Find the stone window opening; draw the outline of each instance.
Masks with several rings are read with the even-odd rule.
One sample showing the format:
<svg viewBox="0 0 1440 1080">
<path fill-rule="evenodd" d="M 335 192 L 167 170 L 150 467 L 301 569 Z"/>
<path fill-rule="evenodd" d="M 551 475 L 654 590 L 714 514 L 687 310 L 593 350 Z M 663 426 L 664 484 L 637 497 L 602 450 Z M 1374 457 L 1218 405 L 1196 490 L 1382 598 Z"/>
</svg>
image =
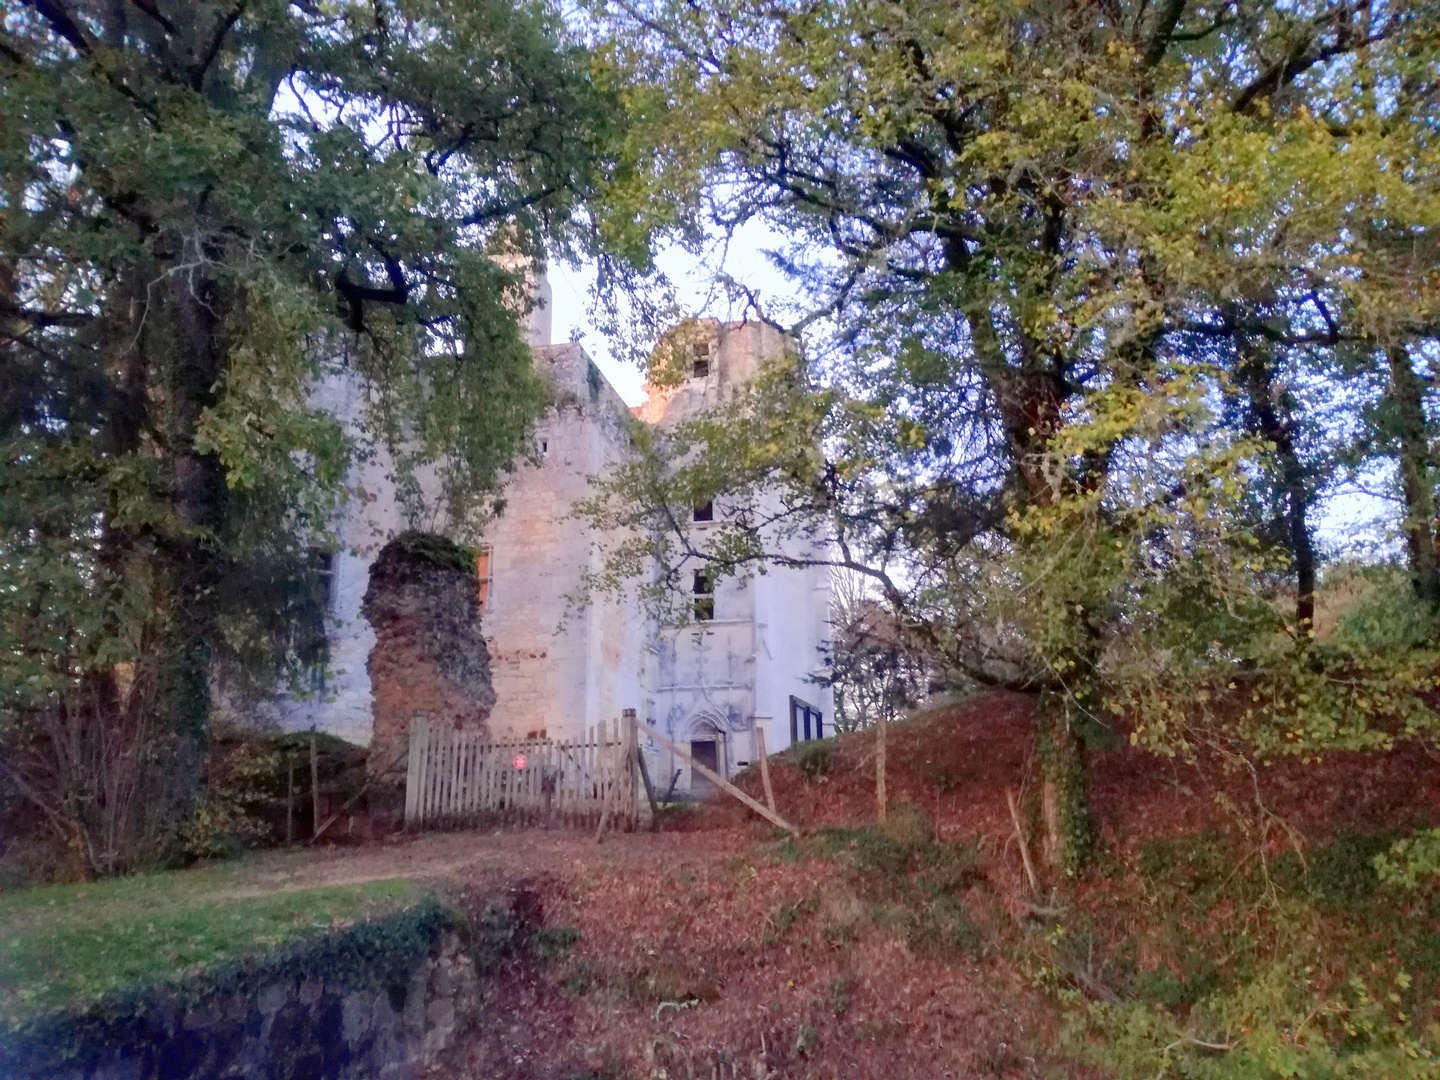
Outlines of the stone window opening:
<svg viewBox="0 0 1440 1080">
<path fill-rule="evenodd" d="M 492 580 L 492 547 L 488 545 L 480 545 L 476 550 L 476 572 L 480 610 L 482 614 L 488 609 Z"/>
<path fill-rule="evenodd" d="M 309 552 L 310 564 L 318 583 L 318 596 L 324 616 L 329 617 L 333 613 L 336 596 L 335 574 L 337 557 L 335 552 L 313 546 Z"/>
<path fill-rule="evenodd" d="M 710 572 L 703 570 L 695 570 L 693 578 L 693 607 L 695 620 L 703 622 L 713 621 L 715 612 L 714 579 Z"/>
<path fill-rule="evenodd" d="M 702 503 L 696 505 L 693 510 L 693 522 L 712 522 L 714 518 L 713 500 L 707 500 Z"/>
<path fill-rule="evenodd" d="M 707 341 L 693 344 L 692 367 L 692 378 L 707 378 L 710 371 L 710 345 Z"/>
<path fill-rule="evenodd" d="M 313 603 L 313 623 L 307 631 L 303 649 L 313 659 L 306 664 L 306 676 L 309 692 L 322 697 L 327 690 L 325 652 L 328 636 L 328 621 L 334 617 L 336 602 L 336 553 L 318 546 L 308 548 L 306 563 L 314 582 Z"/>
</svg>

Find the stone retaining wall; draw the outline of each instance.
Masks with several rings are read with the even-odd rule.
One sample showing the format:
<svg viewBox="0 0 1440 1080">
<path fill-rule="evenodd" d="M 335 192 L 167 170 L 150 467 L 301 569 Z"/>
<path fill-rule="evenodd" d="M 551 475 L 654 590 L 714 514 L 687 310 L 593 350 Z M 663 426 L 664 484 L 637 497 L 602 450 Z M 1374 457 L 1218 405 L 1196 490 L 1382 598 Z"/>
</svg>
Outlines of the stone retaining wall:
<svg viewBox="0 0 1440 1080">
<path fill-rule="evenodd" d="M 68 1029 L 63 1019 L 49 1021 L 44 1032 L 0 1047 L 0 1075 L 13 1080 L 409 1080 L 422 1074 L 476 1017 L 479 999 L 475 960 L 454 927 L 437 932 L 432 948 L 403 976 L 391 970 L 379 981 L 356 978 L 353 967 L 331 979 L 322 974 L 285 977 L 297 964 L 260 968 L 197 1001 L 180 993 L 151 992 L 138 1008 L 79 1015 Z"/>
</svg>

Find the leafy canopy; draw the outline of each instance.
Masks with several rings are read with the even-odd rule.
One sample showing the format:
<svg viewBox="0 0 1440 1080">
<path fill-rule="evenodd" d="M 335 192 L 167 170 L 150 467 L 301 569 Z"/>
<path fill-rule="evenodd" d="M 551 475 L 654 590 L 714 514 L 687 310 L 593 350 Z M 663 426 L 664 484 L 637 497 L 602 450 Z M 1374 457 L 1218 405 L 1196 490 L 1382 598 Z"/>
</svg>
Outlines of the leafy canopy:
<svg viewBox="0 0 1440 1080">
<path fill-rule="evenodd" d="M 356 456 L 387 450 L 412 517 L 442 510 L 463 532 L 518 452 L 544 398 L 523 334 L 526 260 L 578 250 L 577 209 L 593 190 L 617 128 L 612 99 L 591 86 L 588 59 L 546 6 L 483 0 L 153 0 L 6 0 L 0 7 L 0 89 L 8 117 L 0 133 L 0 352 L 0 704 L 21 730 L 50 724 L 22 781 L 66 830 L 106 800 L 84 790 L 105 730 L 127 730 L 137 742 L 204 725 L 213 660 L 229 658 L 267 684 L 276 668 L 319 660 L 318 583 L 307 548 L 326 544 Z M 64 741 L 56 724 L 82 727 L 73 761 L 42 760 Z"/>
</svg>

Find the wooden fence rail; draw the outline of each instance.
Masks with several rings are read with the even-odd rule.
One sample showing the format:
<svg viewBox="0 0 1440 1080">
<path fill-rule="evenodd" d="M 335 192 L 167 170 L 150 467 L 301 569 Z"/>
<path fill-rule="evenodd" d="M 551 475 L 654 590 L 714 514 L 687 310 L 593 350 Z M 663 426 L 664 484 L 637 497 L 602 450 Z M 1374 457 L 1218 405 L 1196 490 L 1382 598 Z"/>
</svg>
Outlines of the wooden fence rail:
<svg viewBox="0 0 1440 1080">
<path fill-rule="evenodd" d="M 493 740 L 481 734 L 434 726 L 418 717 L 410 725 L 405 817 L 407 827 L 462 823 L 494 816 L 584 824 L 601 820 L 608 812 L 633 828 L 636 812 L 636 738 L 634 712 L 627 709 L 624 718 L 592 727 L 583 739 L 571 741 L 543 739 Z"/>
</svg>

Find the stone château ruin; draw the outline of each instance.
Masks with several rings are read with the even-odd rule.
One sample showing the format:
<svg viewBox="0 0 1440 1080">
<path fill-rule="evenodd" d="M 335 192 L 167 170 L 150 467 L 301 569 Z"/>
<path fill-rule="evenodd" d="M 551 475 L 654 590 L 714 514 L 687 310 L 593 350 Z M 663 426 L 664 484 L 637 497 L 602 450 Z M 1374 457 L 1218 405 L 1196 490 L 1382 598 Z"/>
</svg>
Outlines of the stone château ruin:
<svg viewBox="0 0 1440 1080">
<path fill-rule="evenodd" d="M 722 581 L 702 598 L 706 620 L 683 629 L 655 624 L 632 597 L 599 596 L 578 611 L 571 604 L 586 571 L 600 570 L 597 538 L 586 523 L 569 515 L 597 475 L 629 453 L 631 417 L 662 426 L 728 400 L 786 347 L 784 335 L 767 323 L 699 320 L 687 326 L 689 376 L 631 411 L 578 343 L 550 345 L 543 277 L 530 338 L 535 362 L 552 387 L 552 404 L 535 428 L 534 460 L 521 463 L 504 489 L 504 509 L 484 530 L 473 567 L 409 601 L 390 595 L 386 584 L 397 579 L 393 542 L 407 530 L 383 454 L 357 465 L 351 487 L 361 493 L 337 528 L 342 547 L 327 563 L 330 668 L 307 701 L 280 697 L 276 717 L 289 729 L 316 728 L 373 748 L 372 759 L 387 757 L 415 715 L 446 727 L 486 724 L 497 738 L 543 737 L 573 739 L 630 707 L 649 726 L 688 748 L 696 759 L 727 775 L 755 759 L 754 727 L 762 726 L 769 752 L 828 733 L 832 706 L 829 688 L 818 682 L 829 636 L 829 573 L 827 568 L 774 568 L 747 581 Z M 479 685 L 484 664 L 473 644 L 462 663 L 442 640 L 477 608 L 484 635 L 494 706 Z M 346 419 L 360 416 L 362 390 L 357 381 L 340 376 L 319 388 L 318 402 Z M 656 783 L 683 792 L 691 789 L 690 768 L 642 737 Z M 698 508 L 692 526 L 701 542 L 715 508 Z M 450 631 L 419 630 L 427 618 Z"/>
</svg>

